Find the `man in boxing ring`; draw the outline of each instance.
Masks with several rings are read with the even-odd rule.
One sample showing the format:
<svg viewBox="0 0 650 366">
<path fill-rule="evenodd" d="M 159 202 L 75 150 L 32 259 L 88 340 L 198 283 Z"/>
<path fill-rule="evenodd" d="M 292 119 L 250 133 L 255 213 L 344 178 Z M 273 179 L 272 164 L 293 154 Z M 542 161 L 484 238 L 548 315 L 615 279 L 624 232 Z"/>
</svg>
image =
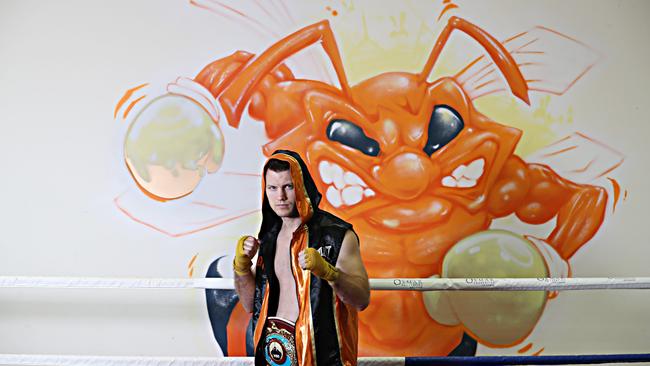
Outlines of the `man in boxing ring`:
<svg viewBox="0 0 650 366">
<path fill-rule="evenodd" d="M 235 288 L 245 310 L 253 313 L 255 365 L 357 365 L 357 312 L 368 306 L 370 294 L 368 277 L 360 256 L 359 241 L 350 224 L 318 208 L 321 197 L 308 170 L 299 155 L 291 151 L 281 150 L 274 153 L 263 168 L 263 185 L 262 222 L 258 237 L 244 236 L 238 241 L 234 260 Z M 260 251 L 254 268 L 252 259 Z"/>
</svg>

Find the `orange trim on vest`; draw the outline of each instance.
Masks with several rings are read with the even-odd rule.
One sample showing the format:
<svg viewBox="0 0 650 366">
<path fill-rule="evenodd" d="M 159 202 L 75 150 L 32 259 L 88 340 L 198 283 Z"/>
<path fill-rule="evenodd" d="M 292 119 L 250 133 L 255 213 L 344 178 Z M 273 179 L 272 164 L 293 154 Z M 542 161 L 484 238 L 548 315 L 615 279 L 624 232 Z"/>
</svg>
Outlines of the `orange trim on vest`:
<svg viewBox="0 0 650 366">
<path fill-rule="evenodd" d="M 358 313 L 356 309 L 351 306 L 344 303 L 334 294 L 334 314 L 342 364 L 346 366 L 357 366 L 358 348 Z"/>
<path fill-rule="evenodd" d="M 292 270 L 296 283 L 296 289 L 299 308 L 299 313 L 295 328 L 296 340 L 296 352 L 299 365 L 315 365 L 315 355 L 312 316 L 310 300 L 310 286 L 311 272 L 303 270 L 300 266 L 298 254 L 308 247 L 308 231 L 306 225 L 302 225 L 294 234 L 291 246 L 291 262 Z"/>
</svg>

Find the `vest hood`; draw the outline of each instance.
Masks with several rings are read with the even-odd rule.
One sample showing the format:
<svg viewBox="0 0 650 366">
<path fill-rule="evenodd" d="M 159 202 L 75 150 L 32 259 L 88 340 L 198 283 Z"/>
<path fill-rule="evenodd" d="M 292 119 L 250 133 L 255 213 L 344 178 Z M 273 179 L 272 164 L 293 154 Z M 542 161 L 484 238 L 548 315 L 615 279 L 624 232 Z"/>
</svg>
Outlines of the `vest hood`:
<svg viewBox="0 0 650 366">
<path fill-rule="evenodd" d="M 296 196 L 296 208 L 303 224 L 307 224 L 317 210 L 322 197 L 318 190 L 312 177 L 307 168 L 305 163 L 298 153 L 288 150 L 276 150 L 269 158 L 264 166 L 262 180 L 262 190 L 263 194 L 262 205 L 262 223 L 258 238 L 262 238 L 271 231 L 278 230 L 281 225 L 281 218 L 274 212 L 269 203 L 265 188 L 266 186 L 266 171 L 270 160 L 275 159 L 288 162 Z"/>
</svg>

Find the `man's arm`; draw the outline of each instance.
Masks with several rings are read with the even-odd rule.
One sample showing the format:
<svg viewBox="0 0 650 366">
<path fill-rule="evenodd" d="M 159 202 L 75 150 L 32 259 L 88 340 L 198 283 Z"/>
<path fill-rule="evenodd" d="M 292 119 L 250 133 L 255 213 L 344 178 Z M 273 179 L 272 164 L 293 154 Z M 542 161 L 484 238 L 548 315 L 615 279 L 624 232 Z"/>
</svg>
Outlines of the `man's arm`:
<svg viewBox="0 0 650 366">
<path fill-rule="evenodd" d="M 370 297 L 370 287 L 366 270 L 361 259 L 359 243 L 357 236 L 352 230 L 348 230 L 345 235 L 339 255 L 337 260 L 336 267 L 339 273 L 338 277 L 330 283 L 338 297 L 347 304 L 355 306 L 357 309 L 362 310 L 368 306 Z"/>
<path fill-rule="evenodd" d="M 257 252 L 259 244 L 256 238 L 249 237 L 243 237 L 238 241 L 233 266 L 235 275 L 234 282 L 236 291 L 240 302 L 246 311 L 250 313 L 253 311 L 253 305 L 255 290 L 255 276 L 254 269 L 251 268 L 252 264 L 251 258 L 253 258 Z"/>
<path fill-rule="evenodd" d="M 253 309 L 253 304 L 255 288 L 255 280 L 254 275 L 250 270 L 249 273 L 244 275 L 235 274 L 235 278 L 234 281 L 235 285 L 235 289 L 239 297 L 239 300 L 246 312 L 252 313 Z"/>
</svg>

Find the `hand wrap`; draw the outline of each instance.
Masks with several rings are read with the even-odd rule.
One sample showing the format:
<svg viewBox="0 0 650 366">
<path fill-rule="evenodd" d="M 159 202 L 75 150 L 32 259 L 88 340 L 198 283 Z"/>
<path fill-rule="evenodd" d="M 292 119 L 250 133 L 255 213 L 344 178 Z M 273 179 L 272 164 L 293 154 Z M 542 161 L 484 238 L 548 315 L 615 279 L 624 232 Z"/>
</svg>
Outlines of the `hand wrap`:
<svg viewBox="0 0 650 366">
<path fill-rule="evenodd" d="M 235 273 L 239 275 L 245 275 L 251 273 L 250 269 L 252 265 L 252 260 L 244 252 L 244 241 L 250 236 L 242 236 L 238 241 L 236 247 L 235 253 L 235 257 L 233 261 L 233 268 Z"/>
<path fill-rule="evenodd" d="M 337 268 L 333 266 L 329 263 L 320 255 L 316 249 L 312 248 L 307 248 L 305 251 L 305 269 L 311 271 L 315 275 L 329 282 L 335 282 L 339 277 L 339 272 Z"/>
</svg>

